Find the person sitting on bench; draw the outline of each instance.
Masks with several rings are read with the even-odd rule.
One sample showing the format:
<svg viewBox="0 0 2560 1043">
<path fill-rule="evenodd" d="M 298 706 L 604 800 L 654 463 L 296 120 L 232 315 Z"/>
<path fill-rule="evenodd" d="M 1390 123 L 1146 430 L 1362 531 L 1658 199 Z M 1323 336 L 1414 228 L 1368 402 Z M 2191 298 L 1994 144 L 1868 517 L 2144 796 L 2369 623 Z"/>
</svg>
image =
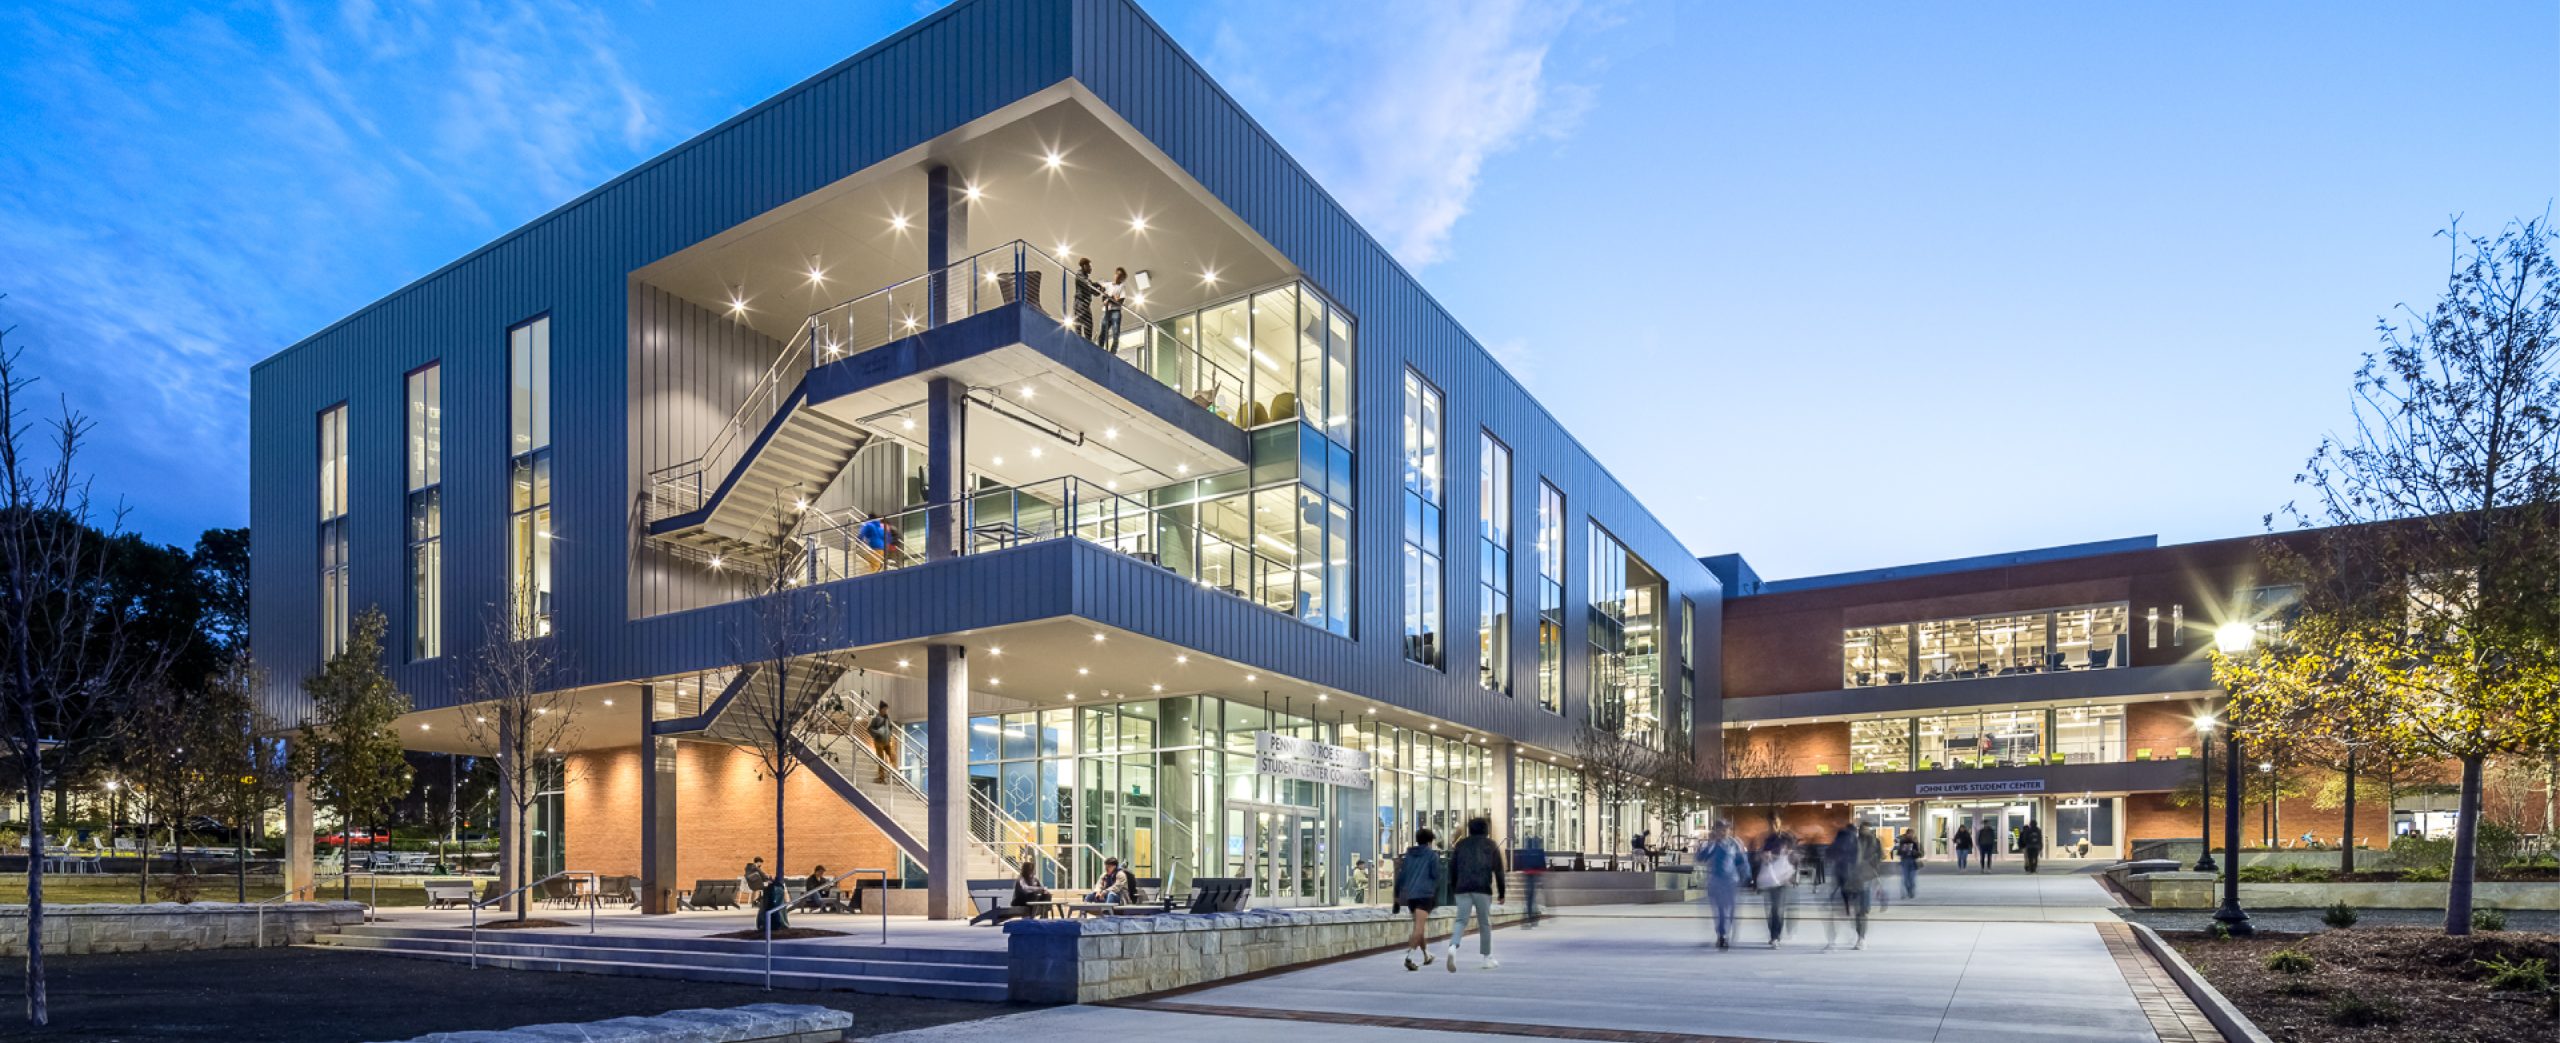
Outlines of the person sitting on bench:
<svg viewBox="0 0 2560 1043">
<path fill-rule="evenodd" d="M 1131 877 L 1121 866 L 1117 857 L 1105 859 L 1104 870 L 1095 890 L 1086 896 L 1088 902 L 1119 904 L 1131 901 L 1133 882 Z"/>
<path fill-rule="evenodd" d="M 1031 915 L 1032 903 L 1050 901 L 1050 891 L 1036 880 L 1036 866 L 1027 859 L 1021 866 L 1013 885 L 1013 890 L 1007 902 L 979 914 L 969 922 L 972 926 L 984 923 L 1001 923 L 1007 920 Z"/>
</svg>

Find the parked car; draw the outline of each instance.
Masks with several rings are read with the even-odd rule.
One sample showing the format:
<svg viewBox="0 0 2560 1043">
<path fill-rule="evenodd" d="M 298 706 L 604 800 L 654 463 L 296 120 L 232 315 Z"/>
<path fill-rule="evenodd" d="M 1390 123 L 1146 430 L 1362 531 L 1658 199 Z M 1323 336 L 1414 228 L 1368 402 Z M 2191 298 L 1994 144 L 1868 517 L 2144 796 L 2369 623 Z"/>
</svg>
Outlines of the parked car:
<svg viewBox="0 0 2560 1043">
<path fill-rule="evenodd" d="M 392 840 L 388 831 L 358 829 L 322 835 L 316 838 L 316 844 L 326 847 L 335 847 L 350 843 L 358 845 L 387 844 Z"/>
</svg>

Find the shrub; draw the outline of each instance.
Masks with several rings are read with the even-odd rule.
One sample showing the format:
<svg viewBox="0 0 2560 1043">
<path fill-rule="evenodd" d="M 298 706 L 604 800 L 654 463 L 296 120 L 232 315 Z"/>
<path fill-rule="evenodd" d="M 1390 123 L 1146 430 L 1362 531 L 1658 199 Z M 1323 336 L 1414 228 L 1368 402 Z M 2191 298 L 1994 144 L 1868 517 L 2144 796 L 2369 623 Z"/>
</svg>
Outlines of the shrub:
<svg viewBox="0 0 2560 1043">
<path fill-rule="evenodd" d="M 2413 835 L 2397 837 L 2389 848 L 2392 862 L 2413 874 L 2421 870 L 2432 869 L 2440 873 L 2450 872 L 2453 845 L 2450 838 L 2429 838 Z M 2432 879 L 2441 880 L 2445 878 L 2440 875 Z"/>
<path fill-rule="evenodd" d="M 2475 961 L 2478 966 L 2489 974 L 2486 983 L 2493 991 L 2541 991 L 2551 988 L 2549 960 L 2541 958 L 2512 960 L 2504 955 L 2490 960 Z"/>
<path fill-rule="evenodd" d="M 2306 975 L 2316 969 L 2317 961 L 2309 954 L 2300 949 L 2277 949 L 2264 958 L 2264 966 L 2268 971 L 2290 975 Z"/>
<path fill-rule="evenodd" d="M 2323 922 L 2330 928 L 2343 930 L 2352 927 L 2359 919 L 2358 913 L 2344 901 L 2338 901 L 2329 906 L 2323 914 Z"/>
<path fill-rule="evenodd" d="M 2349 993 L 2333 998 L 2328 1007 L 2328 1019 L 2334 1024 L 2347 1027 L 2367 1027 L 2396 1024 L 2403 1020 L 2405 1013 L 2397 1002 L 2387 997 L 2369 998 L 2359 993 Z"/>
<path fill-rule="evenodd" d="M 2442 866 L 2421 866 L 2407 869 L 2402 872 L 2401 879 L 2405 882 L 2445 882 L 2449 880 L 2449 869 Z"/>
<path fill-rule="evenodd" d="M 2475 836 L 2475 873 L 2485 874 L 2499 871 L 2516 860 L 2522 845 L 2522 837 L 2513 827 L 2483 818 L 2477 825 Z"/>
<path fill-rule="evenodd" d="M 2318 997 L 2328 995 L 2328 988 L 2306 977 L 2295 977 L 2283 980 L 2275 986 L 2275 991 L 2284 995 L 2302 997 Z"/>
<path fill-rule="evenodd" d="M 2504 911 L 2496 908 L 2478 908 L 2473 911 L 2471 918 L 2471 925 L 2475 930 L 2492 932 L 2505 931 L 2507 924 L 2507 919 Z"/>
<path fill-rule="evenodd" d="M 2232 936 L 2228 925 L 2220 921 L 2212 921 L 2208 927 L 2209 934 L 2215 941 L 2229 941 Z"/>
<path fill-rule="evenodd" d="M 2262 865 L 2243 866 L 2237 871 L 2240 881 L 2246 883 L 2270 883 L 2282 881 L 2285 877 L 2285 867 Z"/>
</svg>

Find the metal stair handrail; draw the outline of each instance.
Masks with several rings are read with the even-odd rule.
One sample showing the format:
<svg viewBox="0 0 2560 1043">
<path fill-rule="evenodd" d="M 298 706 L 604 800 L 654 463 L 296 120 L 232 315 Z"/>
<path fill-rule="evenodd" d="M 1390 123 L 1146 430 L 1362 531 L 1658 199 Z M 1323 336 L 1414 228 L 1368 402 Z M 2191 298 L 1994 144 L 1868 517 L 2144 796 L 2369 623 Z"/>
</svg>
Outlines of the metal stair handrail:
<svg viewBox="0 0 2560 1043">
<path fill-rule="evenodd" d="M 879 905 L 881 944 L 886 945 L 889 938 L 887 912 L 888 870 L 875 868 L 856 868 L 837 875 L 820 888 L 811 889 L 798 898 L 778 907 L 763 907 L 759 895 L 758 925 L 764 936 L 764 989 L 771 992 L 774 960 L 772 918 L 775 914 L 793 909 L 819 895 L 831 892 L 845 879 L 859 875 L 877 875 L 882 883 Z"/>
<path fill-rule="evenodd" d="M 476 969 L 478 952 L 479 911 L 516 896 L 550 881 L 570 877 L 583 877 L 600 884 L 600 875 L 594 871 L 576 870 L 563 870 L 494 896 L 467 903 L 471 916 L 470 931 L 470 966 Z M 590 935 L 596 932 L 595 916 L 597 903 L 591 895 L 588 902 Z"/>
</svg>

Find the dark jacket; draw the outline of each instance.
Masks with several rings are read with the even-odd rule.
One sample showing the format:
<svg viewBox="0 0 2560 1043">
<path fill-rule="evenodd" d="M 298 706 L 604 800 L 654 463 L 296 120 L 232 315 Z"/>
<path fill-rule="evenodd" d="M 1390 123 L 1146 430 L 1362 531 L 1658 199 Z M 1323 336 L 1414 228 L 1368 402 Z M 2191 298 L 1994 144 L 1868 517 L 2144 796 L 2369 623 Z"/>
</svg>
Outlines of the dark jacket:
<svg viewBox="0 0 2560 1043">
<path fill-rule="evenodd" d="M 2041 853 L 2044 846 L 2044 837 L 2040 826 L 2030 823 L 2021 827 L 2019 834 L 2019 844 L 2023 853 Z"/>
<path fill-rule="evenodd" d="M 1445 868 L 1439 854 L 1428 846 L 1415 845 L 1407 850 L 1399 860 L 1395 875 L 1394 898 L 1399 904 L 1411 901 L 1437 901 L 1443 891 L 1446 878 Z"/>
<path fill-rule="evenodd" d="M 1895 856 L 1905 864 L 1915 864 L 1922 860 L 1923 852 L 1916 838 L 1911 834 L 1906 832 L 1898 840 L 1894 849 Z"/>
<path fill-rule="evenodd" d="M 1986 857 L 1998 851 L 1999 844 L 1997 831 L 1989 825 L 1981 826 L 1976 832 L 1975 846 L 1979 853 Z"/>
<path fill-rule="evenodd" d="M 1507 899 L 1503 857 L 1497 845 L 1487 836 L 1470 835 L 1461 839 L 1453 848 L 1449 857 L 1450 890 L 1456 894 L 1492 894 L 1499 900 Z"/>
<path fill-rule="evenodd" d="M 1954 849 L 1962 851 L 1969 851 L 1973 848 L 1972 832 L 1960 829 L 1954 832 L 1952 841 Z"/>
</svg>

